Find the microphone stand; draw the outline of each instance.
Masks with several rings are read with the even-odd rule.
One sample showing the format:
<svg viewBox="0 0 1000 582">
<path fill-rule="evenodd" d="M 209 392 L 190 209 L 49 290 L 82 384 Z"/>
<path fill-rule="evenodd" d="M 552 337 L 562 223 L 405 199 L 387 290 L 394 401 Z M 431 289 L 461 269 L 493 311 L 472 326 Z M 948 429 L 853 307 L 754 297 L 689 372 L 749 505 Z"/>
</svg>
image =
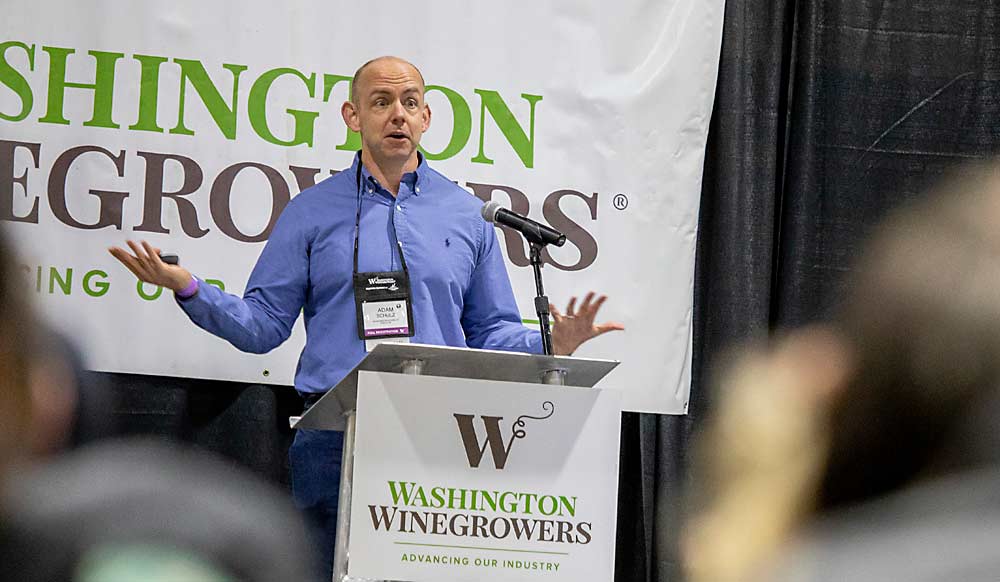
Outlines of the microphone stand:
<svg viewBox="0 0 1000 582">
<path fill-rule="evenodd" d="M 543 347 L 543 353 L 546 355 L 553 355 L 551 331 L 549 319 L 550 314 L 549 307 L 549 299 L 545 295 L 541 276 L 542 260 L 541 255 L 542 245 L 533 242 L 529 242 L 530 254 L 530 260 L 534 273 L 534 277 L 536 289 L 535 306 L 541 331 Z"/>
</svg>

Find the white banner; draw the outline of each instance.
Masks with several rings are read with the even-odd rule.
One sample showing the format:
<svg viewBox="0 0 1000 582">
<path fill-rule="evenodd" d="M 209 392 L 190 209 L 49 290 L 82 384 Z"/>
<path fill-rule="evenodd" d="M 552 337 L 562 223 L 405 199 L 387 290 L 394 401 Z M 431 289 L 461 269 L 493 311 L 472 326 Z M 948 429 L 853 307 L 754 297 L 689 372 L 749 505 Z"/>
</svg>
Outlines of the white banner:
<svg viewBox="0 0 1000 582">
<path fill-rule="evenodd" d="M 614 579 L 614 568 L 621 399 L 617 391 L 365 372 L 359 373 L 358 412 L 349 550 L 349 575 L 357 578 L 422 582 L 489 580 L 520 582 L 530 580 L 603 582 Z"/>
<path fill-rule="evenodd" d="M 601 384 L 623 388 L 625 410 L 685 413 L 690 380 L 692 294 L 697 216 L 704 149 L 714 92 L 721 35 L 723 0 L 622 0 L 618 2 L 380 3 L 181 1 L 160 4 L 101 1 L 71 3 L 42 0 L 9 5 L 0 24 L 0 218 L 21 246 L 26 280 L 45 315 L 80 341 L 94 370 L 290 384 L 303 340 L 301 322 L 287 344 L 263 356 L 245 354 L 192 326 L 167 293 L 142 288 L 105 250 L 139 238 L 178 255 L 190 270 L 239 295 L 275 218 L 290 196 L 348 164 L 360 141 L 346 129 L 339 113 L 352 73 L 363 62 L 380 54 L 396 54 L 417 63 L 427 80 L 433 119 L 422 144 L 432 165 L 480 198 L 497 200 L 566 232 L 570 242 L 553 250 L 544 276 L 549 297 L 559 306 L 591 289 L 610 295 L 600 319 L 621 321 L 628 329 L 589 341 L 577 355 L 618 359 L 624 363 Z M 504 239 L 508 266 L 523 318 L 534 320 L 532 277 L 523 240 Z"/>
</svg>

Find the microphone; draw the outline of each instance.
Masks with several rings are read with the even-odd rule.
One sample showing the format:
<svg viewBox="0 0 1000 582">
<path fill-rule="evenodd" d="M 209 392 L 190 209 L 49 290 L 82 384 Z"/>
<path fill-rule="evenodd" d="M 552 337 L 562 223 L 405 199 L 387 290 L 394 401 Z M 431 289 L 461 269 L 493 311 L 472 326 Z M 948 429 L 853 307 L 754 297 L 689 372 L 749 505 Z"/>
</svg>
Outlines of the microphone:
<svg viewBox="0 0 1000 582">
<path fill-rule="evenodd" d="M 567 240 L 565 235 L 549 227 L 501 207 L 500 203 L 495 201 L 489 201 L 482 206 L 481 215 L 488 222 L 508 226 L 524 235 L 528 242 L 540 245 L 554 244 L 556 246 L 563 246 Z"/>
</svg>

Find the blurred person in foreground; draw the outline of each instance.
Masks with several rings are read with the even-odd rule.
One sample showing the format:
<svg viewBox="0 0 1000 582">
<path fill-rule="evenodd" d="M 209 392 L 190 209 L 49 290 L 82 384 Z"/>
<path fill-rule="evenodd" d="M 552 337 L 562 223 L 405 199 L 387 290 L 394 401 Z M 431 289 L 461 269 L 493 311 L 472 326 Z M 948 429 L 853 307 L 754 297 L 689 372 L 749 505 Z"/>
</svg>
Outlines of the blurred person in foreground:
<svg viewBox="0 0 1000 582">
<path fill-rule="evenodd" d="M 34 332 L 30 351 L 34 365 L 31 370 L 32 429 L 25 442 L 32 456 L 37 459 L 56 456 L 62 453 L 115 435 L 117 431 L 114 415 L 116 401 L 107 382 L 99 374 L 85 371 L 83 355 L 69 337 L 51 328 L 39 320 L 32 324 Z"/>
<path fill-rule="evenodd" d="M 12 245 L 0 230 L 0 370 L 4 371 L 0 377 L 0 480 L 4 469 L 11 461 L 49 457 L 82 445 L 111 436 L 114 432 L 112 395 L 100 376 L 85 372 L 82 355 L 69 339 L 48 326 L 34 314 Z"/>
<path fill-rule="evenodd" d="M 282 493 L 247 472 L 196 451 L 181 450 L 163 443 L 108 441 L 67 452 L 87 430 L 78 417 L 82 399 L 75 393 L 75 364 L 69 360 L 61 340 L 51 338 L 33 315 L 16 269 L 12 249 L 0 235 L 0 363 L 4 373 L 0 375 L 0 580 L 27 582 L 126 582 L 202 582 L 298 580 L 315 580 L 306 531 L 297 511 Z"/>
<path fill-rule="evenodd" d="M 330 579 L 313 569 L 314 560 L 304 524 L 298 512 L 282 492 L 239 467 L 196 450 L 185 450 L 160 441 L 109 441 L 66 454 L 49 463 L 21 468 L 9 481 L 2 494 L 6 535 L 0 544 L 0 579 L 27 582 L 77 581 L 82 582 L 165 582 L 304 581 Z"/>
<path fill-rule="evenodd" d="M 0 376 L 0 485 L 11 466 L 29 454 L 23 443 L 31 427 L 32 411 L 32 393 L 29 380 L 32 370 L 29 352 L 23 346 L 32 343 L 35 331 L 25 295 L 18 284 L 21 280 L 15 273 L 14 260 L 0 231 L 0 368 L 3 372 Z"/>
<path fill-rule="evenodd" d="M 928 197 L 899 211 L 881 226 L 852 273 L 844 300 L 831 322 L 795 331 L 771 348 L 743 353 L 723 379 L 720 406 L 697 450 L 696 482 L 703 499 L 684 535 L 685 562 L 691 581 L 764 580 L 814 581 L 939 580 L 997 580 L 1000 562 L 1000 227 L 1000 167 L 997 163 L 966 168 Z"/>
</svg>

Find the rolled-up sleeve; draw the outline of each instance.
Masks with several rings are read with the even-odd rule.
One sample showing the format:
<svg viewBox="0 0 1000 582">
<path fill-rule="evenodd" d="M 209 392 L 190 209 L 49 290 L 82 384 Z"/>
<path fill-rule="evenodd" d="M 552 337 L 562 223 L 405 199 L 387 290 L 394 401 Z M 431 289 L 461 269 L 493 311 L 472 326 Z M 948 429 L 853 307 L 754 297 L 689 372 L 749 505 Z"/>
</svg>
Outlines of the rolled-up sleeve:
<svg viewBox="0 0 1000 582">
<path fill-rule="evenodd" d="M 243 352 L 264 353 L 275 348 L 288 338 L 305 301 L 309 279 L 309 229 L 303 227 L 294 202 L 281 214 L 252 272 L 243 297 L 228 293 L 203 281 L 199 281 L 199 290 L 193 297 L 177 301 L 182 309 L 197 326 L 228 341 Z"/>
</svg>

